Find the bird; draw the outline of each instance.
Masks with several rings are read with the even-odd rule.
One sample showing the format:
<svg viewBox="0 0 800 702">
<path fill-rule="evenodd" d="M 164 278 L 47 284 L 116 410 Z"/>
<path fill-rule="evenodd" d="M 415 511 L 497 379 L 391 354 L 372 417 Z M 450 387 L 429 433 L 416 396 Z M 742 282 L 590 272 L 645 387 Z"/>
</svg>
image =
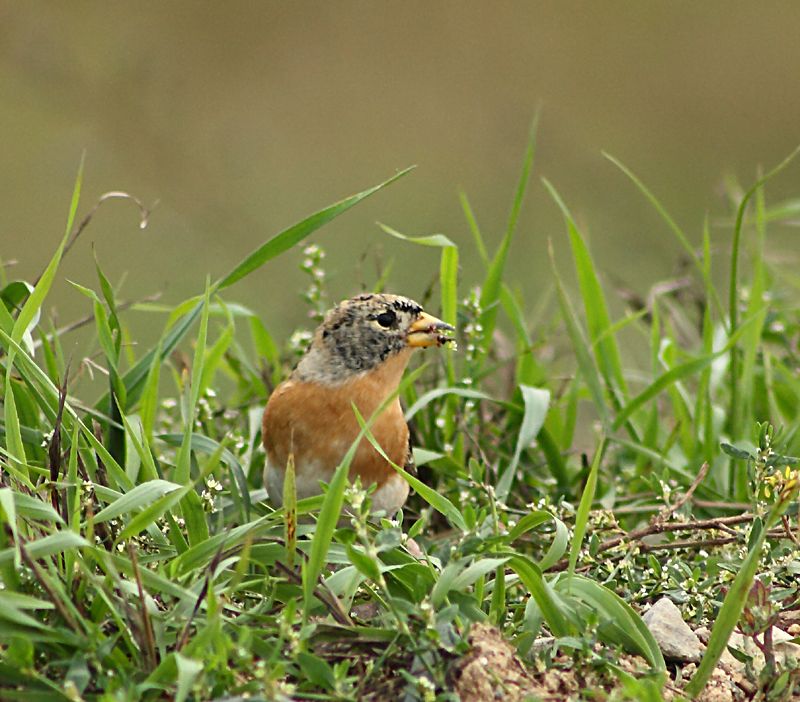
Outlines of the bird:
<svg viewBox="0 0 800 702">
<path fill-rule="evenodd" d="M 454 327 L 425 312 L 419 303 L 400 295 L 364 293 L 343 301 L 326 313 L 307 350 L 289 377 L 271 393 L 263 414 L 262 440 L 266 453 L 264 481 L 270 501 L 277 507 L 282 506 L 284 477 L 290 454 L 294 461 L 297 499 L 321 494 L 321 482 L 328 482 L 361 430 L 352 405 L 368 420 L 397 388 L 413 352 L 419 348 L 442 346 L 451 342 Z M 370 511 L 392 516 L 405 504 L 410 486 L 366 439 L 362 438 L 349 467 L 349 477 L 352 482 L 358 475 L 364 488 L 375 484 Z M 409 431 L 398 396 L 394 397 L 371 423 L 370 431 L 392 463 L 406 467 L 412 462 Z"/>
</svg>

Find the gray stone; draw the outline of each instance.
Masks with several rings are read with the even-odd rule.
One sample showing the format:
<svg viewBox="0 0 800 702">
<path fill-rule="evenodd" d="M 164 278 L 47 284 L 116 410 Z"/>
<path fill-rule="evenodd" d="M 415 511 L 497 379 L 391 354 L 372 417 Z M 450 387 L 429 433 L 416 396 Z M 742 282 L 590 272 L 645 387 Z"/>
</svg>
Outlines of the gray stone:
<svg viewBox="0 0 800 702">
<path fill-rule="evenodd" d="M 643 616 L 643 620 L 654 637 L 665 658 L 676 661 L 685 662 L 699 662 L 705 649 L 699 639 L 683 620 L 679 610 L 669 598 L 662 596 Z"/>
</svg>

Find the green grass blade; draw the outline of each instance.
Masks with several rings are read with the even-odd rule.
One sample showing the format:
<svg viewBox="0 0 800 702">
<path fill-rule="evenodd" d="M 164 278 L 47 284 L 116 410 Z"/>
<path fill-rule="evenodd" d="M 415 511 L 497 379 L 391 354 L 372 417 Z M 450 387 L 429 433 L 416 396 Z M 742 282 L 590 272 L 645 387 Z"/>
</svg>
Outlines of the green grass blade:
<svg viewBox="0 0 800 702">
<path fill-rule="evenodd" d="M 521 173 L 517 185 L 505 233 L 497 250 L 489 265 L 487 273 L 482 286 L 480 302 L 482 311 L 480 320 L 483 327 L 483 339 L 481 353 L 484 357 L 488 354 L 489 346 L 492 341 L 503 282 L 503 278 L 511 244 L 513 239 L 533 166 L 536 149 L 536 136 L 538 121 L 538 114 L 532 124 Z"/>
<path fill-rule="evenodd" d="M 337 468 L 329 484 L 318 516 L 307 562 L 304 565 L 302 573 L 303 597 L 303 621 L 307 623 L 314 598 L 314 592 L 320 575 L 327 562 L 327 556 L 336 526 L 340 516 L 344 502 L 344 492 L 346 487 L 349 468 L 362 437 L 363 431 L 353 443 L 342 461 Z"/>
<path fill-rule="evenodd" d="M 624 173 L 651 204 L 678 240 L 686 253 L 700 274 L 705 284 L 712 292 L 711 301 L 721 316 L 723 316 L 723 310 L 721 301 L 706 269 L 684 231 L 678 225 L 663 205 L 635 174 L 623 163 L 606 152 L 602 154 L 606 158 Z"/>
<path fill-rule="evenodd" d="M 556 190 L 548 180 L 544 179 L 543 183 L 562 213 L 566 224 L 585 312 L 588 331 L 597 357 L 597 362 L 609 388 L 612 401 L 617 402 L 617 393 L 624 398 L 627 394 L 627 388 L 621 364 L 619 349 L 614 335 L 606 333 L 612 326 L 603 290 L 598 277 L 595 265 L 588 248 L 569 210 Z"/>
<path fill-rule="evenodd" d="M 524 412 L 513 456 L 511 461 L 505 471 L 501 475 L 496 488 L 497 499 L 501 502 L 505 502 L 511 489 L 515 475 L 523 449 L 527 448 L 534 440 L 543 426 L 550 402 L 550 391 L 521 385 L 519 387 L 524 403 Z"/>
<path fill-rule="evenodd" d="M 573 575 L 586 532 L 590 511 L 595 496 L 598 479 L 599 470 L 606 444 L 605 437 L 601 437 L 593 459 L 576 515 L 574 531 L 569 556 L 569 576 Z"/>
<path fill-rule="evenodd" d="M 405 169 L 390 178 L 379 184 L 327 207 L 315 213 L 272 238 L 249 255 L 218 283 L 214 288 L 222 290 L 232 285 L 259 268 L 265 263 L 281 254 L 333 219 L 371 195 L 379 191 L 405 175 L 414 168 Z"/>
<path fill-rule="evenodd" d="M 587 604 L 599 615 L 601 636 L 613 643 L 623 644 L 629 651 L 642 655 L 657 673 L 664 673 L 666 669 L 664 658 L 652 634 L 639 616 L 627 603 L 611 590 L 585 577 L 578 575 L 572 575 L 557 582 L 556 590 L 566 592 L 570 598 L 575 598 Z"/>
<path fill-rule="evenodd" d="M 756 319 L 752 318 L 740 326 L 735 334 L 729 338 L 728 342 L 722 349 L 710 354 L 695 358 L 675 366 L 662 374 L 644 390 L 628 402 L 618 413 L 613 424 L 613 429 L 616 430 L 624 424 L 636 410 L 663 391 L 663 390 L 679 380 L 692 375 L 702 370 L 723 354 L 727 353 L 731 347 L 735 345 L 751 323 Z"/>
<path fill-rule="evenodd" d="M 443 396 L 452 395 L 469 399 L 484 400 L 494 401 L 491 397 L 484 392 L 465 388 L 450 387 L 438 388 L 429 391 L 420 396 L 417 400 L 404 414 L 406 421 L 410 421 L 419 411 L 423 409 L 435 400 Z"/>
<path fill-rule="evenodd" d="M 297 504 L 296 479 L 294 455 L 290 452 L 287 462 L 284 479 L 282 501 L 284 512 L 284 539 L 286 547 L 287 561 L 287 566 L 293 569 L 295 560 L 297 547 Z"/>
<path fill-rule="evenodd" d="M 759 534 L 750 545 L 747 557 L 743 561 L 716 617 L 704 655 L 696 671 L 685 688 L 685 692 L 694 699 L 704 688 L 726 648 L 731 634 L 737 625 L 759 566 L 762 548 L 767 534 L 767 528 L 759 522 L 755 522 L 753 528 L 760 528 Z"/>
<path fill-rule="evenodd" d="M 787 167 L 800 152 L 799 146 L 780 163 L 761 178 L 745 193 L 738 207 L 734 229 L 731 255 L 728 310 L 730 334 L 735 335 L 738 327 L 739 275 L 738 271 L 744 216 L 750 200 L 761 188 L 768 181 Z M 738 349 L 734 344 L 730 349 L 729 376 L 729 416 L 733 422 L 739 415 L 739 394 L 740 386 Z M 739 427 L 732 427 L 738 431 Z"/>
<path fill-rule="evenodd" d="M 554 636 L 565 636 L 573 634 L 575 630 L 568 613 L 559 599 L 545 580 L 539 568 L 527 557 L 520 554 L 516 554 L 508 560 L 508 565 L 518 576 L 535 601 L 541 612 L 544 619 Z"/>
<path fill-rule="evenodd" d="M 604 426 L 608 426 L 609 420 L 608 410 L 604 395 L 599 371 L 594 358 L 587 350 L 589 345 L 583 334 L 577 315 L 567 295 L 561 278 L 555 263 L 552 242 L 548 242 L 548 248 L 552 270 L 556 284 L 556 290 L 562 315 L 572 344 L 572 348 L 576 356 L 577 364 L 599 416 Z"/>
<path fill-rule="evenodd" d="M 468 199 L 465 193 L 461 192 L 459 198 L 463 212 L 467 221 L 468 227 L 473 237 L 474 242 L 479 255 L 484 265 L 488 267 L 489 263 L 489 256 L 475 216 Z"/>
<path fill-rule="evenodd" d="M 148 506 L 164 495 L 179 489 L 181 485 L 160 479 L 156 479 L 136 485 L 133 489 L 98 512 L 94 517 L 95 524 L 110 520 L 131 512 L 140 510 Z"/>
</svg>

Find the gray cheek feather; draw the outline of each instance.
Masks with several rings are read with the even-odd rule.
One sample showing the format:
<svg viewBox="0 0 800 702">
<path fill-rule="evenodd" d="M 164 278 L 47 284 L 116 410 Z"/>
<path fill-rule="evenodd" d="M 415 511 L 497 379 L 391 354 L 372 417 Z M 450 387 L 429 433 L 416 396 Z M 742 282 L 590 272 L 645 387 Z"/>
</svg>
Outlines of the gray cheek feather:
<svg viewBox="0 0 800 702">
<path fill-rule="evenodd" d="M 400 335 L 387 333 L 369 326 L 357 333 L 353 326 L 343 326 L 332 333 L 328 340 L 328 346 L 335 358 L 347 369 L 351 371 L 363 371 L 371 369 L 385 360 L 392 353 L 400 350 L 403 346 L 403 341 Z"/>
</svg>

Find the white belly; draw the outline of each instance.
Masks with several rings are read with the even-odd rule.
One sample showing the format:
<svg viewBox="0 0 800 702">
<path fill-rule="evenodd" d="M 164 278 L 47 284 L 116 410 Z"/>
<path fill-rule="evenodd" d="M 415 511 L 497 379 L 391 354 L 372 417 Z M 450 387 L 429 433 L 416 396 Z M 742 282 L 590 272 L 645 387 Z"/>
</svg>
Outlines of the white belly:
<svg viewBox="0 0 800 702">
<path fill-rule="evenodd" d="M 402 507 L 406 500 L 409 492 L 409 485 L 399 474 L 394 473 L 379 487 L 371 494 L 372 503 L 371 512 L 383 512 L 388 516 L 392 516 Z M 304 466 L 297 466 L 295 482 L 297 499 L 302 499 L 321 494 L 320 480 L 322 475 L 318 466 Z M 268 460 L 264 473 L 264 480 L 270 501 L 275 507 L 281 507 L 283 503 L 283 489 L 285 469 L 273 467 Z M 326 483 L 331 477 L 326 476 Z"/>
</svg>

